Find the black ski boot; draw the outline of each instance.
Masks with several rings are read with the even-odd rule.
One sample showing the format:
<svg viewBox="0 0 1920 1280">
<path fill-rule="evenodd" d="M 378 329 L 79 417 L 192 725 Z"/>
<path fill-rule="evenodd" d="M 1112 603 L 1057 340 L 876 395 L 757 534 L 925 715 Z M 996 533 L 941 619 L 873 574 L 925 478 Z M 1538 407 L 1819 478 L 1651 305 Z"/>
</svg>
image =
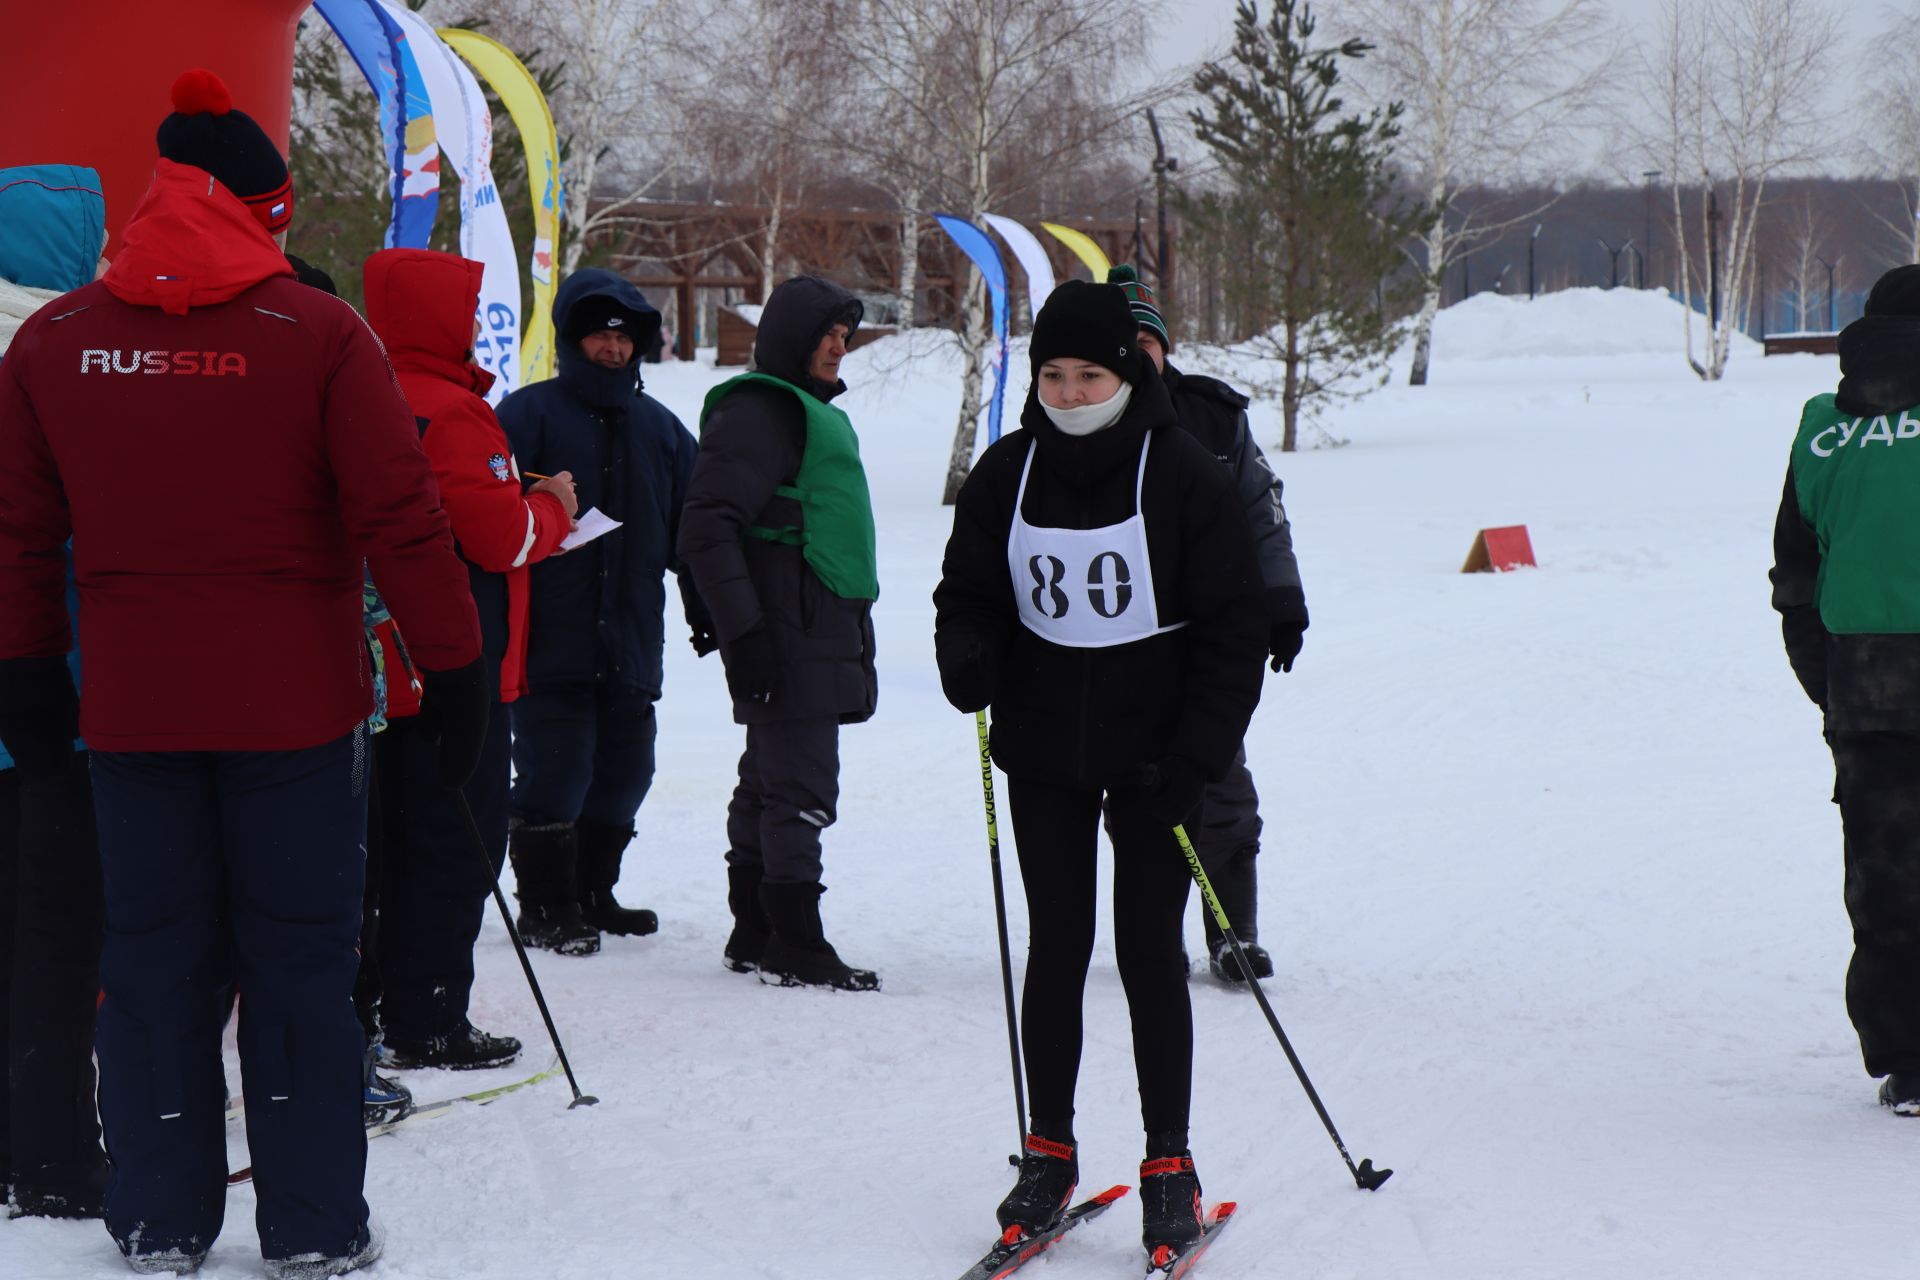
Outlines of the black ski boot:
<svg viewBox="0 0 1920 1280">
<path fill-rule="evenodd" d="M 771 927 L 760 899 L 762 873 L 760 867 L 728 865 L 728 903 L 735 922 L 724 948 L 723 963 L 733 972 L 750 973 L 758 969 L 771 934 Z"/>
<path fill-rule="evenodd" d="M 454 1070 L 488 1069 L 508 1065 L 520 1056 L 522 1043 L 512 1036 L 496 1036 L 480 1031 L 463 1019 L 456 1031 L 417 1042 L 389 1040 L 386 1046 L 392 1055 L 392 1066 L 398 1069 L 439 1068 Z"/>
<path fill-rule="evenodd" d="M 404 1119 L 416 1109 L 410 1089 L 377 1072 L 382 1048 L 381 1043 L 368 1043 L 363 1068 L 363 1122 L 367 1129 Z"/>
<path fill-rule="evenodd" d="M 1176 1155 L 1149 1158 L 1140 1165 L 1140 1188 L 1144 1245 L 1157 1266 L 1164 1259 L 1155 1252 L 1163 1246 L 1179 1249 L 1198 1239 L 1202 1233 L 1201 1187 L 1189 1152 L 1183 1151 Z"/>
<path fill-rule="evenodd" d="M 603 932 L 623 936 L 643 936 L 656 933 L 659 919 L 653 910 L 624 908 L 615 898 L 613 891 L 618 881 L 624 852 L 636 833 L 633 827 L 617 828 L 581 821 L 574 824 L 577 834 L 579 903 L 584 923 Z"/>
<path fill-rule="evenodd" d="M 521 909 L 515 923 L 525 945 L 569 956 L 595 955 L 600 949 L 600 931 L 584 921 L 576 887 L 578 850 L 576 830 L 573 823 L 523 824 L 511 829 L 510 853 L 516 879 L 516 893 Z"/>
<path fill-rule="evenodd" d="M 1078 1177 L 1076 1148 L 1074 1143 L 1053 1141 L 1029 1132 L 1019 1164 L 1015 1185 L 997 1208 L 996 1217 L 1003 1230 L 1003 1243 L 1017 1243 L 1020 1237 L 1037 1235 L 1055 1224 L 1071 1203 Z"/>
<path fill-rule="evenodd" d="M 1879 1087 L 1878 1098 L 1880 1104 L 1892 1110 L 1897 1116 L 1920 1116 L 1920 1072 L 1895 1072 L 1888 1075 Z"/>
<path fill-rule="evenodd" d="M 874 971 L 849 967 L 824 938 L 819 912 L 819 898 L 825 889 L 818 884 L 762 882 L 759 896 L 773 929 L 759 962 L 760 981 L 773 986 L 823 986 L 845 991 L 876 991 L 881 981 Z"/>
</svg>

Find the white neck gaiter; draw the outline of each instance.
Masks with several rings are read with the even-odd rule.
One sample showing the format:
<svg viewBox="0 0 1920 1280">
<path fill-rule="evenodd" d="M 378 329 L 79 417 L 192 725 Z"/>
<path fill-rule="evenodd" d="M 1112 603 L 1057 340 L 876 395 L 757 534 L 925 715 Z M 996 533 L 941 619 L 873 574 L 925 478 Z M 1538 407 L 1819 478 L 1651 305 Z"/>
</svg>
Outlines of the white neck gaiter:
<svg viewBox="0 0 1920 1280">
<path fill-rule="evenodd" d="M 1130 402 L 1131 384 L 1123 382 L 1119 390 L 1106 401 L 1064 409 L 1054 407 L 1041 402 L 1041 406 L 1051 421 L 1063 434 L 1074 437 L 1081 437 L 1093 434 L 1113 425 L 1124 412 Z"/>
</svg>

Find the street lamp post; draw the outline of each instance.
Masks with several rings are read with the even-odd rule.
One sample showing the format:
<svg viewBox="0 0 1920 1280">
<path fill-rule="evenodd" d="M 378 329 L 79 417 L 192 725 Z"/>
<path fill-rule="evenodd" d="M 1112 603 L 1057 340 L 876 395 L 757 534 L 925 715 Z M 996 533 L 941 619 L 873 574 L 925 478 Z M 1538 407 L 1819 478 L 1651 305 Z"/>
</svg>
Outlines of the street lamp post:
<svg viewBox="0 0 1920 1280">
<path fill-rule="evenodd" d="M 1536 297 L 1536 284 L 1535 253 L 1537 240 L 1541 231 L 1541 224 L 1536 224 L 1529 238 L 1528 247 L 1528 295 L 1530 301 Z"/>
<path fill-rule="evenodd" d="M 1641 256 L 1641 270 L 1640 287 L 1644 288 L 1648 286 L 1647 273 L 1650 267 L 1650 255 L 1653 244 L 1652 233 L 1652 208 L 1653 180 L 1662 176 L 1663 170 L 1649 170 L 1642 173 L 1644 184 L 1645 227 L 1643 243 L 1645 247 Z"/>
<path fill-rule="evenodd" d="M 1826 269 L 1828 275 L 1829 325 L 1829 333 L 1838 331 L 1835 281 L 1837 263 L 1843 259 L 1838 256 L 1832 263 L 1818 255 L 1813 255 L 1815 260 L 1821 263 Z"/>
</svg>

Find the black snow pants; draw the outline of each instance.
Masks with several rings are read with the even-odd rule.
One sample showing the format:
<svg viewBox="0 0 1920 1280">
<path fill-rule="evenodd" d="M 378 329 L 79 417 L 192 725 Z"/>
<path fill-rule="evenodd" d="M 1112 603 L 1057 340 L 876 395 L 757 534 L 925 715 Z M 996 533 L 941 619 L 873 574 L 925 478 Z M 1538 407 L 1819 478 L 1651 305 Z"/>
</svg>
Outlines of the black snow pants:
<svg viewBox="0 0 1920 1280">
<path fill-rule="evenodd" d="M 1853 926 L 1854 952 L 1845 983 L 1848 1011 L 1859 1037 L 1868 1074 L 1920 1073 L 1920 782 L 1920 733 L 1893 731 L 1835 731 L 1832 741 L 1844 830 L 1845 902 Z"/>
<path fill-rule="evenodd" d="M 458 793 L 440 783 L 437 743 L 422 733 L 415 717 L 395 718 L 376 739 L 381 855 L 377 951 L 368 962 L 378 967 L 380 1018 L 388 1038 L 398 1044 L 416 1044 L 455 1032 L 467 1018 L 474 973 L 473 952 L 492 890 Z M 496 877 L 506 857 L 510 737 L 508 707 L 497 702 L 492 708 L 480 763 L 463 792 Z"/>
<path fill-rule="evenodd" d="M 1029 914 L 1030 944 L 1020 1015 L 1032 1122 L 1036 1131 L 1056 1135 L 1071 1119 L 1083 1038 L 1082 1001 L 1094 943 L 1097 893 L 1097 848 L 1103 793 L 1010 777 L 1009 805 Z M 1190 1111 L 1193 1035 L 1181 928 L 1191 877 L 1171 831 L 1139 813 L 1117 794 L 1107 816 L 1114 855 L 1113 909 L 1116 959 L 1128 1002 L 1144 1129 L 1149 1133 L 1186 1130 Z"/>
<path fill-rule="evenodd" d="M 728 808 L 729 867 L 760 871 L 766 882 L 819 884 L 822 876 L 822 832 L 835 821 L 838 792 L 838 721 L 834 717 L 750 724 L 746 726 L 746 746 L 738 765 L 738 781 Z"/>
<path fill-rule="evenodd" d="M 348 1254 L 368 1218 L 362 1187 L 367 1153 L 361 1102 L 363 1039 L 351 1002 L 361 921 L 368 771 L 366 730 L 364 726 L 322 747 L 276 752 L 93 753 L 93 776 L 107 916 L 98 1032 L 101 1114 L 115 1170 L 106 1199 L 106 1225 L 125 1254 L 205 1253 L 222 1228 L 228 1191 L 221 1040 L 226 992 L 239 989 L 239 1045 L 261 1250 L 268 1259 Z"/>
<path fill-rule="evenodd" d="M 104 916 L 87 756 L 77 753 L 63 773 L 21 781 L 17 768 L 0 771 L 0 992 L 6 992 L 6 1012 L 0 1023 L 0 1182 L 52 1195 L 87 1182 L 104 1161 L 95 1101 L 94 1034 Z"/>
<path fill-rule="evenodd" d="M 1243 747 L 1236 755 L 1224 780 L 1207 785 L 1201 810 L 1188 830 L 1204 869 L 1237 935 L 1244 944 L 1258 940 L 1258 894 L 1256 860 L 1259 854 L 1262 829 L 1258 796 Z M 1203 903 L 1201 912 L 1210 951 L 1222 938 L 1216 922 Z"/>
</svg>

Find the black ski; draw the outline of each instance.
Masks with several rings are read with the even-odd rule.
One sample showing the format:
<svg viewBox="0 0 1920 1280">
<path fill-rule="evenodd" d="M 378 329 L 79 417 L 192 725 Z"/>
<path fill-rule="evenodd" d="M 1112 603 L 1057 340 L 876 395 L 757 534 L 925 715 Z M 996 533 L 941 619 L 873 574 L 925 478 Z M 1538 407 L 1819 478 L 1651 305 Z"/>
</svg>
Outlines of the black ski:
<svg viewBox="0 0 1920 1280">
<path fill-rule="evenodd" d="M 1102 1213 L 1131 1189 L 1125 1185 L 1116 1185 L 1069 1208 L 1053 1226 L 1036 1235 L 1026 1235 L 1016 1227 L 1008 1229 L 1009 1238 L 1005 1236 L 975 1264 L 962 1274 L 959 1280 L 1004 1280 L 1027 1262 L 1043 1253 L 1074 1227 Z"/>
<path fill-rule="evenodd" d="M 417 1106 L 396 1118 L 367 1126 L 366 1133 L 369 1139 L 388 1134 L 415 1122 L 444 1116 L 463 1104 L 486 1105 L 506 1095 L 559 1076 L 563 1071 L 557 1061 L 547 1069 L 525 1079 L 459 1096 Z M 229 1174 L 226 1181 L 229 1187 L 246 1184 L 252 1180 L 253 1168 L 250 1164 Z"/>
<path fill-rule="evenodd" d="M 1146 1274 L 1148 1280 L 1158 1277 L 1176 1280 L 1187 1275 L 1197 1264 L 1203 1254 L 1222 1230 L 1231 1222 L 1237 1206 L 1233 1201 L 1218 1203 L 1207 1217 L 1201 1237 L 1183 1247 L 1160 1245 L 1150 1252 Z"/>
</svg>

